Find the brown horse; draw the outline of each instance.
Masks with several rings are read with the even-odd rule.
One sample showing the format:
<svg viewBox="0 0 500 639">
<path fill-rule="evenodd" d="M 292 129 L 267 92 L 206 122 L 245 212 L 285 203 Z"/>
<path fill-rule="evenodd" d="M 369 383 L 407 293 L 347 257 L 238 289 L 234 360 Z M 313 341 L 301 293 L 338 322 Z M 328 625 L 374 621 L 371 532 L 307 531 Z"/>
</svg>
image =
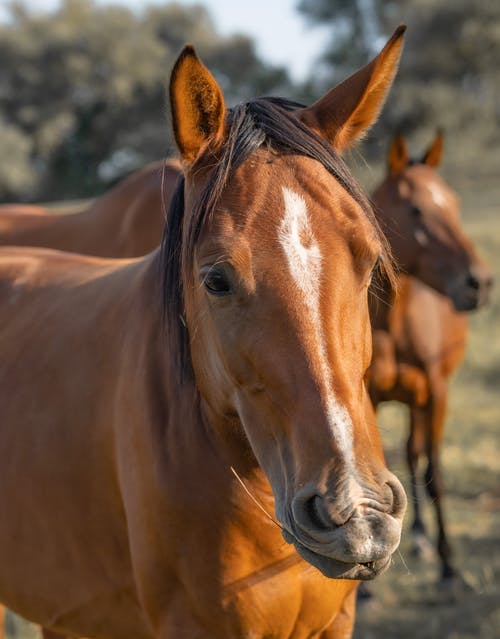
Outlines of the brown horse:
<svg viewBox="0 0 500 639">
<path fill-rule="evenodd" d="M 442 578 L 448 580 L 456 574 L 451 562 L 442 506 L 443 486 L 439 459 L 446 413 L 448 379 L 462 361 L 466 342 L 467 320 L 462 311 L 479 307 L 487 301 L 492 282 L 491 274 L 460 227 L 458 197 L 435 171 L 441 160 L 443 144 L 442 134 L 438 133 L 422 160 L 414 163 L 409 160 L 406 144 L 401 136 L 396 137 L 390 148 L 388 175 L 373 197 L 378 214 L 385 228 L 392 228 L 391 240 L 402 261 L 402 270 L 419 278 L 401 274 L 399 278 L 399 291 L 390 304 L 378 303 L 372 310 L 374 334 L 373 360 L 370 372 L 370 394 L 376 407 L 381 401 L 398 400 L 410 406 L 410 432 L 407 448 L 407 457 L 411 478 L 414 513 L 413 530 L 415 552 L 424 553 L 428 547 L 418 499 L 417 469 L 419 458 L 426 455 L 425 488 L 435 507 L 438 529 L 438 550 L 442 565 Z M 391 293 L 387 290 L 380 292 L 386 303 Z M 405 244 L 406 253 L 400 247 Z"/>
<path fill-rule="evenodd" d="M 400 28 L 374 60 L 310 107 L 301 109 L 284 100 L 257 99 L 226 111 L 220 88 L 189 46 L 184 49 L 173 70 L 170 87 L 174 132 L 184 163 L 185 177 L 173 197 L 163 249 L 136 260 L 109 260 L 40 249 L 4 248 L 0 254 L 0 400 L 2 408 L 0 443 L 2 478 L 0 485 L 0 599 L 18 613 L 56 631 L 92 637 L 231 638 L 239 637 L 342 638 L 351 636 L 357 579 L 371 579 L 386 568 L 399 542 L 405 498 L 401 485 L 385 466 L 374 414 L 363 379 L 372 354 L 367 288 L 378 257 L 386 262 L 383 242 L 367 202 L 338 155 L 375 120 L 396 71 L 404 28 Z"/>
<path fill-rule="evenodd" d="M 89 207 L 79 212 L 54 212 L 41 207 L 21 205 L 0 205 L 0 245 L 24 245 L 44 247 L 104 257 L 136 257 L 150 252 L 160 244 L 165 218 L 165 211 L 181 172 L 179 163 L 173 159 L 149 165 L 129 176 L 108 193 L 100 197 Z"/>
<path fill-rule="evenodd" d="M 373 194 L 372 199 L 377 218 L 391 246 L 393 253 L 403 272 L 420 280 L 438 292 L 450 298 L 456 311 L 472 310 L 485 302 L 492 284 L 491 272 L 478 256 L 472 243 L 460 225 L 458 197 L 438 174 L 435 168 L 440 164 L 443 147 L 443 135 L 439 132 L 420 162 L 410 161 L 405 140 L 399 135 L 395 137 L 389 151 L 387 176 Z"/>
</svg>

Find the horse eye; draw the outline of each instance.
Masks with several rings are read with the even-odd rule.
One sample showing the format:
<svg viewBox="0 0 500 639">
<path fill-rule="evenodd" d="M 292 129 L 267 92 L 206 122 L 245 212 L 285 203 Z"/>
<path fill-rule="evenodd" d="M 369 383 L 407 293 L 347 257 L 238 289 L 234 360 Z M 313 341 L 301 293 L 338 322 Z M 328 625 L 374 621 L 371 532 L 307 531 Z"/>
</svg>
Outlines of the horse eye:
<svg viewBox="0 0 500 639">
<path fill-rule="evenodd" d="M 212 295 L 225 295 L 231 293 L 231 287 L 226 276 L 222 271 L 214 269 L 210 269 L 206 275 L 204 276 L 203 283 L 207 291 Z"/>
<path fill-rule="evenodd" d="M 417 218 L 422 216 L 422 212 L 420 208 L 415 206 L 412 206 L 411 208 L 411 212 L 413 216 Z"/>
</svg>

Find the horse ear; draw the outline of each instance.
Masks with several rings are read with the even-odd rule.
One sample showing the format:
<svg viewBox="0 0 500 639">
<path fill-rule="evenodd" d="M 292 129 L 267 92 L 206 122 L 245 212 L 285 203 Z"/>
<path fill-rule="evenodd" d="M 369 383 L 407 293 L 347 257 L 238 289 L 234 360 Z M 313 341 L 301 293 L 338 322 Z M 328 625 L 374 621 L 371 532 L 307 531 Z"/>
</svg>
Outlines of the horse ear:
<svg viewBox="0 0 500 639">
<path fill-rule="evenodd" d="M 340 152 L 359 139 L 376 120 L 384 103 L 387 94 L 396 73 L 403 45 L 403 35 L 406 29 L 406 25 L 400 25 L 379 54 L 369 63 L 331 90 L 311 106 L 301 110 L 298 114 L 302 121 L 326 139 Z"/>
<path fill-rule="evenodd" d="M 394 135 L 394 137 L 390 146 L 388 154 L 388 167 L 390 175 L 394 175 L 402 171 L 408 164 L 409 158 L 407 145 L 404 138 L 401 134 Z"/>
<path fill-rule="evenodd" d="M 207 144 L 217 142 L 222 136 L 225 117 L 225 105 L 221 89 L 212 75 L 199 59 L 192 45 L 186 45 L 178 57 L 171 74 L 169 90 L 174 136 L 182 158 L 187 164 L 192 163 Z"/>
<path fill-rule="evenodd" d="M 437 167 L 441 162 L 442 158 L 444 141 L 444 137 L 442 131 L 438 129 L 436 133 L 435 137 L 433 141 L 425 153 L 422 159 L 422 163 L 427 165 L 431 167 Z"/>
</svg>

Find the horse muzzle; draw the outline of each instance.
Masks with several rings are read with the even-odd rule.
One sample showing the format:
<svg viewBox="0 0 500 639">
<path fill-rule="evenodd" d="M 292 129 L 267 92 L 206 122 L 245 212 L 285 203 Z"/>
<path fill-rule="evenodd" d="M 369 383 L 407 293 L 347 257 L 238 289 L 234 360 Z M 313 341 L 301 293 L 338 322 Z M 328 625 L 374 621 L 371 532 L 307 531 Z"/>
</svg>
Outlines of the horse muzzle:
<svg viewBox="0 0 500 639">
<path fill-rule="evenodd" d="M 334 578 L 370 580 L 388 568 L 392 556 L 400 542 L 403 515 L 406 508 L 406 497 L 400 482 L 393 476 L 388 473 L 388 479 L 375 494 L 373 490 L 362 491 L 358 492 L 356 499 L 332 500 L 329 495 L 319 495 L 311 486 L 301 489 L 293 499 L 283 534 L 286 541 L 294 544 L 297 551 L 303 558 L 322 572 L 326 577 Z"/>
<path fill-rule="evenodd" d="M 449 296 L 456 311 L 463 312 L 477 309 L 485 305 L 489 302 L 491 291 L 494 281 L 492 276 L 488 269 L 480 265 L 470 269 L 463 277 L 458 279 L 451 284 L 449 288 Z"/>
</svg>

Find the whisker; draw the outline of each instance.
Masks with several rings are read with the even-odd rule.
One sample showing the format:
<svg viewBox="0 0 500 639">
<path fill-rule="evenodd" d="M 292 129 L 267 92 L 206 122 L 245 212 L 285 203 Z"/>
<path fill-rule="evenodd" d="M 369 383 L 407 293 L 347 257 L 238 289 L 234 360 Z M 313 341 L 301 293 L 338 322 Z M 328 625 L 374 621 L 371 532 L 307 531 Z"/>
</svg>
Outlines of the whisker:
<svg viewBox="0 0 500 639">
<path fill-rule="evenodd" d="M 398 547 L 397 551 L 406 570 L 408 575 L 410 575 L 412 574 L 399 548 Z"/>
<path fill-rule="evenodd" d="M 277 526 L 280 530 L 284 530 L 295 538 L 295 536 L 288 528 L 281 524 L 269 514 L 259 501 L 254 497 L 245 484 L 233 466 L 230 466 L 230 470 L 235 476 L 245 492 L 251 499 L 260 510 L 265 514 L 267 518 Z"/>
</svg>

